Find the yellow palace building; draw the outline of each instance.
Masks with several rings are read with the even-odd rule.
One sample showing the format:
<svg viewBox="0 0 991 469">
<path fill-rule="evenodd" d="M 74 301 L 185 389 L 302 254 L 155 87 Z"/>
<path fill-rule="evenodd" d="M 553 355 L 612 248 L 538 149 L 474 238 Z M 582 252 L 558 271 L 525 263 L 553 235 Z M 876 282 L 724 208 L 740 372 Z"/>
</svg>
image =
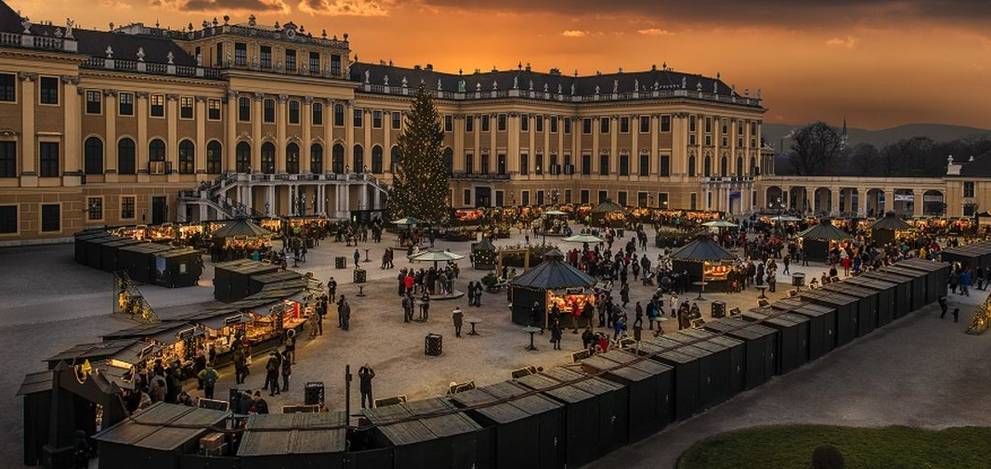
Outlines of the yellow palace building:
<svg viewBox="0 0 991 469">
<path fill-rule="evenodd" d="M 228 218 L 240 213 L 271 215 L 323 215 L 334 218 L 364 217 L 383 209 L 393 169 L 401 157 L 396 142 L 405 125 L 403 115 L 417 86 L 425 86 L 435 98 L 446 140 L 442 157 L 451 172 L 451 204 L 460 207 L 593 203 L 608 199 L 623 205 L 747 213 L 757 206 L 759 175 L 773 172 L 773 154 L 761 145 L 762 93 L 738 90 L 719 79 L 656 66 L 647 71 L 585 74 L 535 71 L 528 65 L 509 70 L 441 72 L 430 66 L 399 67 L 388 63 L 364 63 L 351 56 L 349 36 L 307 30 L 293 23 L 263 25 L 251 17 L 241 24 L 224 17 L 178 31 L 136 24 L 100 31 L 29 21 L 0 1 L 0 245 L 58 241 L 89 225 L 146 224 Z"/>
</svg>

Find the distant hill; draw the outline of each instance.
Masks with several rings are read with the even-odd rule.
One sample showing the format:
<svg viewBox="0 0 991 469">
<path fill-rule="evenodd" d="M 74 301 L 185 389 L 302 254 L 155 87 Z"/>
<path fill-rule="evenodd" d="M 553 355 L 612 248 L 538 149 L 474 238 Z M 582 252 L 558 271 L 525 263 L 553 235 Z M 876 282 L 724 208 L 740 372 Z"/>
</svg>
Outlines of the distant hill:
<svg viewBox="0 0 991 469">
<path fill-rule="evenodd" d="M 863 143 L 870 143 L 879 148 L 896 141 L 918 136 L 924 136 L 938 142 L 950 141 L 968 137 L 985 136 L 991 137 L 991 130 L 962 126 L 942 124 L 908 124 L 890 128 L 877 130 L 870 130 L 848 127 L 848 142 L 851 146 Z M 772 145 L 777 152 L 781 150 L 782 140 L 785 149 L 789 148 L 791 143 L 785 136 L 803 125 L 764 123 L 763 128 L 763 134 L 767 143 Z M 836 127 L 841 128 L 842 124 Z"/>
</svg>

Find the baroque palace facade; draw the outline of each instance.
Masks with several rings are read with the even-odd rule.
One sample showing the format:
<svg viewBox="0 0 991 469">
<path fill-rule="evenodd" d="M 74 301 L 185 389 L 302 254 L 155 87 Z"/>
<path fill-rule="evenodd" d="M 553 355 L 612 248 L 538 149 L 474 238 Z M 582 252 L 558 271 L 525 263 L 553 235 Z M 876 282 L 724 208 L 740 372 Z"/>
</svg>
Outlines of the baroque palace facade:
<svg viewBox="0 0 991 469">
<path fill-rule="evenodd" d="M 396 145 L 412 95 L 421 83 L 433 93 L 445 135 L 444 159 L 451 172 L 452 207 L 597 203 L 608 198 L 622 205 L 747 213 L 764 197 L 755 185 L 762 173 L 773 173 L 773 154 L 761 144 L 762 101 L 760 93 L 738 92 L 719 79 L 672 71 L 665 66 L 644 71 L 581 76 L 531 70 L 528 66 L 506 71 L 442 73 L 430 66 L 409 68 L 361 62 L 352 57 L 347 35 L 313 34 L 292 23 L 269 25 L 214 20 L 179 31 L 134 24 L 103 32 L 28 21 L 0 1 L 0 244 L 55 241 L 89 225 L 143 224 L 228 218 L 237 214 L 365 216 L 383 208 L 394 165 L 400 157 Z"/>
</svg>

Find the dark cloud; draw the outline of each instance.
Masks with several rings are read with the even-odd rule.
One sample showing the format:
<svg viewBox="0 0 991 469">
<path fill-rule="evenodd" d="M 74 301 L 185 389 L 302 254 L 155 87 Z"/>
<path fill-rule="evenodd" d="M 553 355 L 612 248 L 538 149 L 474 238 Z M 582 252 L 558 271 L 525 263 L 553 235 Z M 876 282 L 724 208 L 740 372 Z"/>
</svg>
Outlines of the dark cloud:
<svg viewBox="0 0 991 469">
<path fill-rule="evenodd" d="M 953 20 L 965 22 L 980 22 L 991 20 L 991 0 L 731 0 L 612 0 L 605 2 L 598 0 L 502 0 L 495 2 L 488 0 L 420 0 L 425 4 L 438 7 L 544 13 L 580 16 L 599 15 L 629 15 L 673 25 L 683 22 L 697 24 L 803 26 L 811 24 L 835 25 L 840 24 L 874 24 L 879 21 L 886 23 L 902 20 Z"/>
<path fill-rule="evenodd" d="M 260 11 L 258 12 L 275 11 L 282 11 L 287 8 L 285 4 L 282 0 L 189 0 L 184 3 L 179 4 L 181 9 L 187 11 L 210 11 L 233 10 Z"/>
</svg>

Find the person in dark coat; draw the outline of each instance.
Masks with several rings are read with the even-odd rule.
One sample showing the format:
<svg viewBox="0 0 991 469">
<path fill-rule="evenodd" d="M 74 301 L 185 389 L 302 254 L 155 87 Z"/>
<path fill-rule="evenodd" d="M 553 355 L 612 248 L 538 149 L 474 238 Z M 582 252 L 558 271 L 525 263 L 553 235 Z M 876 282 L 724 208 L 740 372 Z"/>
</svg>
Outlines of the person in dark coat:
<svg viewBox="0 0 991 469">
<path fill-rule="evenodd" d="M 372 379 L 376 376 L 374 371 L 367 363 L 359 369 L 358 373 L 360 384 L 359 388 L 361 396 L 361 407 L 366 409 L 366 398 L 367 400 L 367 408 L 373 408 L 374 404 L 372 386 Z"/>
<path fill-rule="evenodd" d="M 282 392 L 288 392 L 289 388 L 289 379 L 292 373 L 292 353 L 288 350 L 282 351 L 281 373 L 283 385 L 282 386 Z"/>
<path fill-rule="evenodd" d="M 551 334 L 551 341 L 553 344 L 553 350 L 562 350 L 560 345 L 562 338 L 562 331 L 561 326 L 559 320 L 555 319 L 551 324 L 550 328 Z"/>
<path fill-rule="evenodd" d="M 270 397 L 280 393 L 279 378 L 278 378 L 281 366 L 280 355 L 276 352 L 272 351 L 266 365 L 266 377 L 263 389 L 268 389 L 270 392 Z"/>
</svg>

